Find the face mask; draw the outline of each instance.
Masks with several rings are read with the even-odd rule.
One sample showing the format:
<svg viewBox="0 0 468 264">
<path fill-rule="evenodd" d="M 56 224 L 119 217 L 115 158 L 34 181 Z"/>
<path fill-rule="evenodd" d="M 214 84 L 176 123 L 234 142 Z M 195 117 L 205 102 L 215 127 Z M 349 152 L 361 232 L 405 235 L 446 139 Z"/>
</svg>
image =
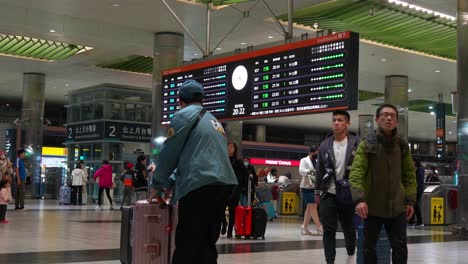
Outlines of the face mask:
<svg viewBox="0 0 468 264">
<path fill-rule="evenodd" d="M 245 161 L 244 164 L 246 166 L 250 165 L 249 164 L 249 162 Z"/>
</svg>

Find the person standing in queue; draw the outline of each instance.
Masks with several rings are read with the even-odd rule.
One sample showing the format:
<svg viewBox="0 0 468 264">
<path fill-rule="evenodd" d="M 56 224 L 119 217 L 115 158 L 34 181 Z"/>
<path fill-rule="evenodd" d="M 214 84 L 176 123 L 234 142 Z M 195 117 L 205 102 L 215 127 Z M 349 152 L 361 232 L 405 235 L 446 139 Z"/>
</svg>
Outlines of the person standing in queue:
<svg viewBox="0 0 468 264">
<path fill-rule="evenodd" d="M 254 167 L 250 164 L 250 159 L 246 157 L 244 157 L 243 162 L 244 164 L 247 168 L 249 172 L 249 177 L 251 180 L 251 199 L 250 203 L 253 203 L 255 196 L 255 192 L 256 188 L 258 185 L 258 177 Z"/>
<path fill-rule="evenodd" d="M 18 156 L 14 166 L 15 170 L 15 179 L 17 184 L 16 191 L 15 206 L 15 210 L 23 210 L 24 208 L 25 191 L 26 175 L 26 168 L 24 162 L 25 157 L 26 159 L 26 154 L 24 149 L 19 149 L 17 152 L 17 156 Z"/>
<path fill-rule="evenodd" d="M 175 182 L 174 191 L 171 203 L 178 202 L 178 222 L 176 230 L 175 249 L 172 260 L 172 264 L 202 263 L 207 264 L 216 264 L 218 256 L 216 242 L 220 236 L 221 223 L 228 197 L 233 186 L 238 184 L 228 155 L 226 135 L 222 125 L 213 115 L 202 107 L 204 93 L 203 88 L 198 82 L 191 80 L 183 83 L 179 88 L 178 93 L 181 110 L 176 112 L 171 121 L 167 138 L 163 144 L 151 182 L 151 191 L 148 201 L 152 202 L 159 197 L 165 188 L 170 188 L 170 177 L 177 167 L 177 178 Z"/>
<path fill-rule="evenodd" d="M 312 235 L 313 233 L 309 230 L 308 226 L 311 218 L 316 226 L 317 234 L 322 235 L 323 233 L 323 228 L 320 222 L 317 209 L 317 204 L 315 200 L 314 194 L 316 174 L 317 163 L 317 159 L 319 151 L 319 147 L 315 145 L 311 146 L 309 151 L 309 155 L 301 159 L 299 167 L 299 174 L 303 177 L 300 183 L 300 187 L 303 194 L 304 203 L 306 204 L 306 209 L 304 213 L 303 225 L 301 227 L 301 235 Z"/>
<path fill-rule="evenodd" d="M 136 175 L 136 179 L 134 183 L 134 190 L 136 194 L 137 200 L 143 200 L 147 199 L 148 187 L 148 179 L 147 181 L 148 173 L 146 167 L 146 157 L 143 155 L 139 155 L 137 158 L 137 162 L 135 166 Z"/>
<path fill-rule="evenodd" d="M 344 235 L 347 254 L 351 256 L 355 254 L 356 242 L 356 234 L 353 219 L 355 212 L 349 184 L 349 173 L 359 141 L 359 136 L 355 133 L 348 131 L 350 124 L 350 116 L 347 111 L 337 110 L 332 113 L 332 126 L 333 132 L 327 135 L 325 139 L 320 145 L 318 159 L 318 168 L 316 172 L 316 200 L 319 205 L 319 212 L 323 227 L 323 241 L 325 256 L 327 264 L 334 263 L 336 254 L 336 233 L 338 226 L 338 220 L 340 221 Z"/>
<path fill-rule="evenodd" d="M 229 221 L 227 231 L 227 238 L 232 238 L 233 231 L 235 222 L 235 209 L 239 204 L 242 196 L 242 205 L 247 205 L 247 196 L 248 186 L 249 172 L 246 166 L 244 165 L 242 160 L 238 158 L 238 147 L 236 143 L 230 141 L 228 144 L 228 150 L 229 158 L 236 176 L 239 184 L 233 187 L 228 203 L 229 217 Z M 221 230 L 221 234 L 226 234 L 226 221 L 224 217 Z"/>
<path fill-rule="evenodd" d="M 365 264 L 377 263 L 376 245 L 382 226 L 385 227 L 392 250 L 392 264 L 406 264 L 408 256 L 406 226 L 407 220 L 411 218 L 414 212 L 413 206 L 416 200 L 416 179 L 413 161 L 408 145 L 408 141 L 397 133 L 398 117 L 398 112 L 395 106 L 388 104 L 383 104 L 376 111 L 375 120 L 378 125 L 378 129 L 366 137 L 359 145 L 350 175 L 350 181 L 352 189 L 352 195 L 356 205 L 356 212 L 364 221 L 363 259 Z"/>
</svg>

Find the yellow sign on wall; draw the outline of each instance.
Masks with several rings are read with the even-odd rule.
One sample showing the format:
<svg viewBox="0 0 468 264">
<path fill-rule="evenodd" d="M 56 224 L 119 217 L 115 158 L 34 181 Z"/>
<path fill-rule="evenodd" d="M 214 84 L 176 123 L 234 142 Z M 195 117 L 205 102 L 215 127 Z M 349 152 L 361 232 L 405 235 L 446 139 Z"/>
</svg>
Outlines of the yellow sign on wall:
<svg viewBox="0 0 468 264">
<path fill-rule="evenodd" d="M 281 209 L 282 214 L 296 214 L 298 213 L 299 205 L 299 200 L 298 195 L 294 192 L 283 192 L 282 194 L 282 198 L 281 202 L 282 210 Z"/>
<path fill-rule="evenodd" d="M 440 197 L 432 197 L 431 200 L 431 211 L 430 209 L 431 215 L 431 224 L 436 224 L 434 225 L 440 224 L 444 224 L 444 198 Z"/>
</svg>

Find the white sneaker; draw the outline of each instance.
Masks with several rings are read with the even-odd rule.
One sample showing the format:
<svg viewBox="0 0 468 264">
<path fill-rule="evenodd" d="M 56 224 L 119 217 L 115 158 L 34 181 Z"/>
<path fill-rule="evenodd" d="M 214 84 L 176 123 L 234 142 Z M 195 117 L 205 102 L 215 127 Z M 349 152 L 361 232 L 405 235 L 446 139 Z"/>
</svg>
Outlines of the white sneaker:
<svg viewBox="0 0 468 264">
<path fill-rule="evenodd" d="M 95 210 L 102 210 L 102 207 L 100 206 L 96 206 Z"/>
</svg>

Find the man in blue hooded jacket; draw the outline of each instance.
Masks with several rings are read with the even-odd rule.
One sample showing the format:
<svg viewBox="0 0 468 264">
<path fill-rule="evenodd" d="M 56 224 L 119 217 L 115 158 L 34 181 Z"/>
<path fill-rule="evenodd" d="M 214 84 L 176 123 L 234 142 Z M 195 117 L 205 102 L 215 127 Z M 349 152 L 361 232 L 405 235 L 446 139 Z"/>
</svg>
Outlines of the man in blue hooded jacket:
<svg viewBox="0 0 468 264">
<path fill-rule="evenodd" d="M 169 187 L 169 178 L 177 167 L 177 171 L 172 202 L 178 202 L 178 222 L 175 241 L 176 247 L 173 257 L 172 264 L 202 263 L 207 264 L 217 263 L 218 254 L 215 246 L 220 234 L 221 222 L 224 215 L 225 205 L 233 185 L 237 185 L 237 180 L 229 160 L 225 132 L 220 122 L 209 112 L 202 107 L 204 91 L 202 86 L 198 82 L 191 80 L 183 83 L 178 92 L 181 110 L 176 113 L 171 121 L 168 133 L 168 137 L 164 143 L 160 153 L 155 172 L 152 179 L 150 201 L 158 195 L 159 191 Z"/>
</svg>

